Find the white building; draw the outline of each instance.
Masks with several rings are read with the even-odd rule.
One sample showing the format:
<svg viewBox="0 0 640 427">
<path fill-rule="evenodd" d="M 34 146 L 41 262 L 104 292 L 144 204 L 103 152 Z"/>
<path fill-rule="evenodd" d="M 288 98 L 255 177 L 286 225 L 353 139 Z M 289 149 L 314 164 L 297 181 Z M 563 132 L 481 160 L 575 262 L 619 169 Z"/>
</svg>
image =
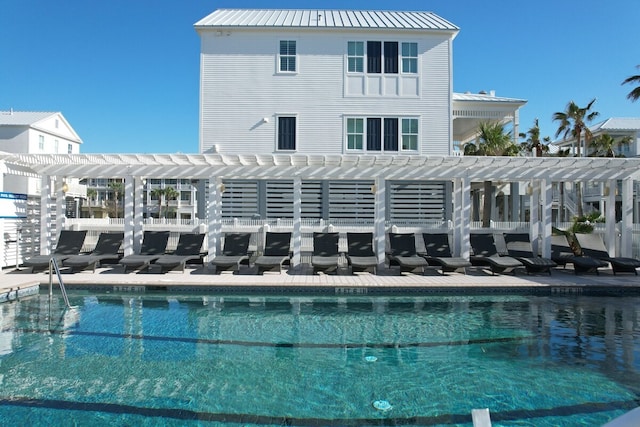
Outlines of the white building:
<svg viewBox="0 0 640 427">
<path fill-rule="evenodd" d="M 82 140 L 60 112 L 11 111 L 0 111 L 0 151 L 11 153 L 54 154 L 79 154 Z M 9 175 L 4 181 L 3 191 L 32 195 L 39 195 L 41 183 L 40 178 L 31 178 Z M 83 191 L 75 185 L 76 182 L 68 182 L 67 187 L 71 196 L 76 192 Z"/>
</svg>

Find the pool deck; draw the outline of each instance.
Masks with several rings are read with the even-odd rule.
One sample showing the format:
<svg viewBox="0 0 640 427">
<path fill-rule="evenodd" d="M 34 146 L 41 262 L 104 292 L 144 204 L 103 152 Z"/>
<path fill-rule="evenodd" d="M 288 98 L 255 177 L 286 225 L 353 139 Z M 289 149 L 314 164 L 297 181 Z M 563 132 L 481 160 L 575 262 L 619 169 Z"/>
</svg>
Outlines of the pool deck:
<svg viewBox="0 0 640 427">
<path fill-rule="evenodd" d="M 599 275 L 591 274 L 575 275 L 571 269 L 555 269 L 551 275 L 526 275 L 523 271 L 516 274 L 492 275 L 489 271 L 476 268 L 467 268 L 467 274 L 453 273 L 442 275 L 436 270 L 428 269 L 424 275 L 407 273 L 400 274 L 398 270 L 388 269 L 377 275 L 366 273 L 349 274 L 345 270 L 337 274 L 311 274 L 307 269 L 279 272 L 268 272 L 263 275 L 254 275 L 250 269 L 237 274 L 225 271 L 218 275 L 201 267 L 188 269 L 184 272 L 169 272 L 162 274 L 142 272 L 123 273 L 120 266 L 107 267 L 96 270 L 72 273 L 62 270 L 61 276 L 66 288 L 101 289 L 107 288 L 116 291 L 142 291 L 146 289 L 185 291 L 211 290 L 269 292 L 320 292 L 333 294 L 404 293 L 408 294 L 437 292 L 472 293 L 506 292 L 525 293 L 594 293 L 640 295 L 640 277 L 632 274 L 614 276 L 611 270 L 603 269 Z M 12 300 L 23 295 L 36 292 L 42 286 L 49 286 L 49 273 L 31 273 L 29 269 L 8 269 L 0 273 L 0 301 Z M 57 280 L 54 275 L 53 282 L 57 289 Z"/>
</svg>

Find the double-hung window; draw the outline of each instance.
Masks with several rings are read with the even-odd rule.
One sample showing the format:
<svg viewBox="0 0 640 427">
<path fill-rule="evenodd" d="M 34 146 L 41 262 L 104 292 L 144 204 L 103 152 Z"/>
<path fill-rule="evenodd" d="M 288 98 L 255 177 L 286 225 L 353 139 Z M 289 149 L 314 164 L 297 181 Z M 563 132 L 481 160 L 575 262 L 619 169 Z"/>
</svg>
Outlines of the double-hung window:
<svg viewBox="0 0 640 427">
<path fill-rule="evenodd" d="M 279 57 L 279 72 L 296 72 L 296 41 L 292 40 L 280 40 Z"/>
<path fill-rule="evenodd" d="M 363 150 L 364 132 L 364 119 L 360 118 L 347 118 L 347 150 Z"/>
<path fill-rule="evenodd" d="M 286 116 L 279 116 L 278 119 L 277 142 L 277 150 L 296 150 L 296 117 Z"/>
<path fill-rule="evenodd" d="M 414 74 L 418 72 L 417 66 L 418 62 L 417 43 L 411 42 L 402 43 L 402 73 L 410 73 Z"/>
<path fill-rule="evenodd" d="M 417 151 L 418 147 L 418 120 L 415 118 L 402 118 L 402 150 L 406 150 Z"/>
<path fill-rule="evenodd" d="M 364 42 L 358 41 L 349 41 L 348 44 L 348 50 L 347 54 L 348 64 L 348 72 L 364 72 Z"/>
</svg>

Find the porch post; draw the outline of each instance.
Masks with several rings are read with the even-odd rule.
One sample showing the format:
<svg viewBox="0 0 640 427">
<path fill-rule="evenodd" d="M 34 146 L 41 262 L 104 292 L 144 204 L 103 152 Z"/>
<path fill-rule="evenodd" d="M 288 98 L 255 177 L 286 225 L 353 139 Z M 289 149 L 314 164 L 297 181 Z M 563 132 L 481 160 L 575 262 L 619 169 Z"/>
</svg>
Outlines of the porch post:
<svg viewBox="0 0 640 427">
<path fill-rule="evenodd" d="M 64 225 L 65 213 L 65 194 L 63 190 L 64 178 L 56 175 L 55 183 L 56 205 L 56 225 L 55 229 L 58 236 Z"/>
<path fill-rule="evenodd" d="M 222 194 L 224 188 L 221 177 L 213 177 L 208 180 L 208 188 L 209 198 L 207 208 L 208 234 L 208 259 L 209 261 L 213 259 L 219 251 L 220 247 L 221 233 L 222 226 L 221 221 L 221 216 Z"/>
<path fill-rule="evenodd" d="M 51 193 L 51 177 L 48 175 L 43 175 L 42 178 L 40 199 L 40 253 L 44 255 L 50 254 L 51 246 L 51 231 L 52 225 L 51 204 L 52 200 Z"/>
<path fill-rule="evenodd" d="M 292 235 L 293 241 L 293 248 L 292 267 L 296 267 L 300 265 L 301 261 L 301 193 L 302 191 L 301 178 L 297 176 L 293 178 L 293 231 Z"/>
<path fill-rule="evenodd" d="M 123 208 L 124 212 L 124 237 L 123 244 L 124 256 L 130 255 L 139 250 L 140 246 L 140 242 L 134 238 L 134 180 L 132 176 L 129 175 L 124 177 L 124 204 Z"/>
<path fill-rule="evenodd" d="M 516 222 L 520 221 L 520 204 L 521 206 L 520 199 L 520 182 L 512 182 L 510 186 L 511 188 L 511 219 L 509 220 Z"/>
<path fill-rule="evenodd" d="M 385 179 L 381 176 L 377 176 L 374 181 L 374 204 L 374 235 L 375 251 L 378 263 L 377 271 L 383 271 L 385 264 L 386 231 L 385 223 L 386 221 L 386 192 Z"/>
<path fill-rule="evenodd" d="M 606 182 L 606 187 L 608 190 L 608 194 L 606 195 L 605 208 L 605 242 L 609 256 L 615 256 L 616 250 L 616 244 L 617 238 L 616 229 L 615 206 L 617 180 L 613 179 Z"/>
<path fill-rule="evenodd" d="M 633 180 L 631 177 L 627 177 L 622 180 L 621 198 L 622 202 L 621 235 L 620 257 L 633 257 L 632 248 L 633 226 Z"/>
<path fill-rule="evenodd" d="M 143 228 L 144 220 L 143 216 L 144 200 L 144 183 L 142 177 L 135 177 L 134 186 L 135 184 L 134 199 L 134 207 L 133 211 L 134 215 L 133 222 L 134 248 L 137 254 L 140 249 L 143 238 Z"/>
<path fill-rule="evenodd" d="M 542 220 L 540 232 L 541 240 L 540 239 L 542 257 L 549 258 L 551 257 L 551 246 L 552 224 L 552 212 L 553 190 L 553 184 L 550 180 L 544 179 L 540 181 L 541 187 Z M 534 247 L 534 251 L 539 249 Z M 536 254 L 540 252 L 534 252 Z"/>
<path fill-rule="evenodd" d="M 459 256 L 468 259 L 470 255 L 470 239 L 469 239 L 471 227 L 471 192 L 470 179 L 463 177 L 455 180 L 455 198 L 457 205 L 457 212 L 454 221 L 454 235 L 453 246 L 454 256 Z"/>
</svg>

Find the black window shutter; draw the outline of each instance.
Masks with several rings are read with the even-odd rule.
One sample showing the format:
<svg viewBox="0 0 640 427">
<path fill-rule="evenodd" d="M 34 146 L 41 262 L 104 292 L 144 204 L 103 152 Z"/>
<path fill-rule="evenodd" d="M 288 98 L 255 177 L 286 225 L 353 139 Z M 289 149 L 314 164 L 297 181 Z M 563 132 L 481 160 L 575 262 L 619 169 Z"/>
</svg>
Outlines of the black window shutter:
<svg viewBox="0 0 640 427">
<path fill-rule="evenodd" d="M 381 151 L 381 118 L 367 118 L 367 151 Z"/>
<path fill-rule="evenodd" d="M 384 151 L 398 151 L 398 118 L 384 118 Z"/>
<path fill-rule="evenodd" d="M 398 74 L 398 42 L 384 42 L 384 72 L 389 73 Z"/>
<path fill-rule="evenodd" d="M 296 117 L 279 117 L 278 130 L 278 150 L 296 150 Z"/>
<path fill-rule="evenodd" d="M 377 41 L 367 41 L 367 73 L 381 73 L 381 42 Z"/>
</svg>

